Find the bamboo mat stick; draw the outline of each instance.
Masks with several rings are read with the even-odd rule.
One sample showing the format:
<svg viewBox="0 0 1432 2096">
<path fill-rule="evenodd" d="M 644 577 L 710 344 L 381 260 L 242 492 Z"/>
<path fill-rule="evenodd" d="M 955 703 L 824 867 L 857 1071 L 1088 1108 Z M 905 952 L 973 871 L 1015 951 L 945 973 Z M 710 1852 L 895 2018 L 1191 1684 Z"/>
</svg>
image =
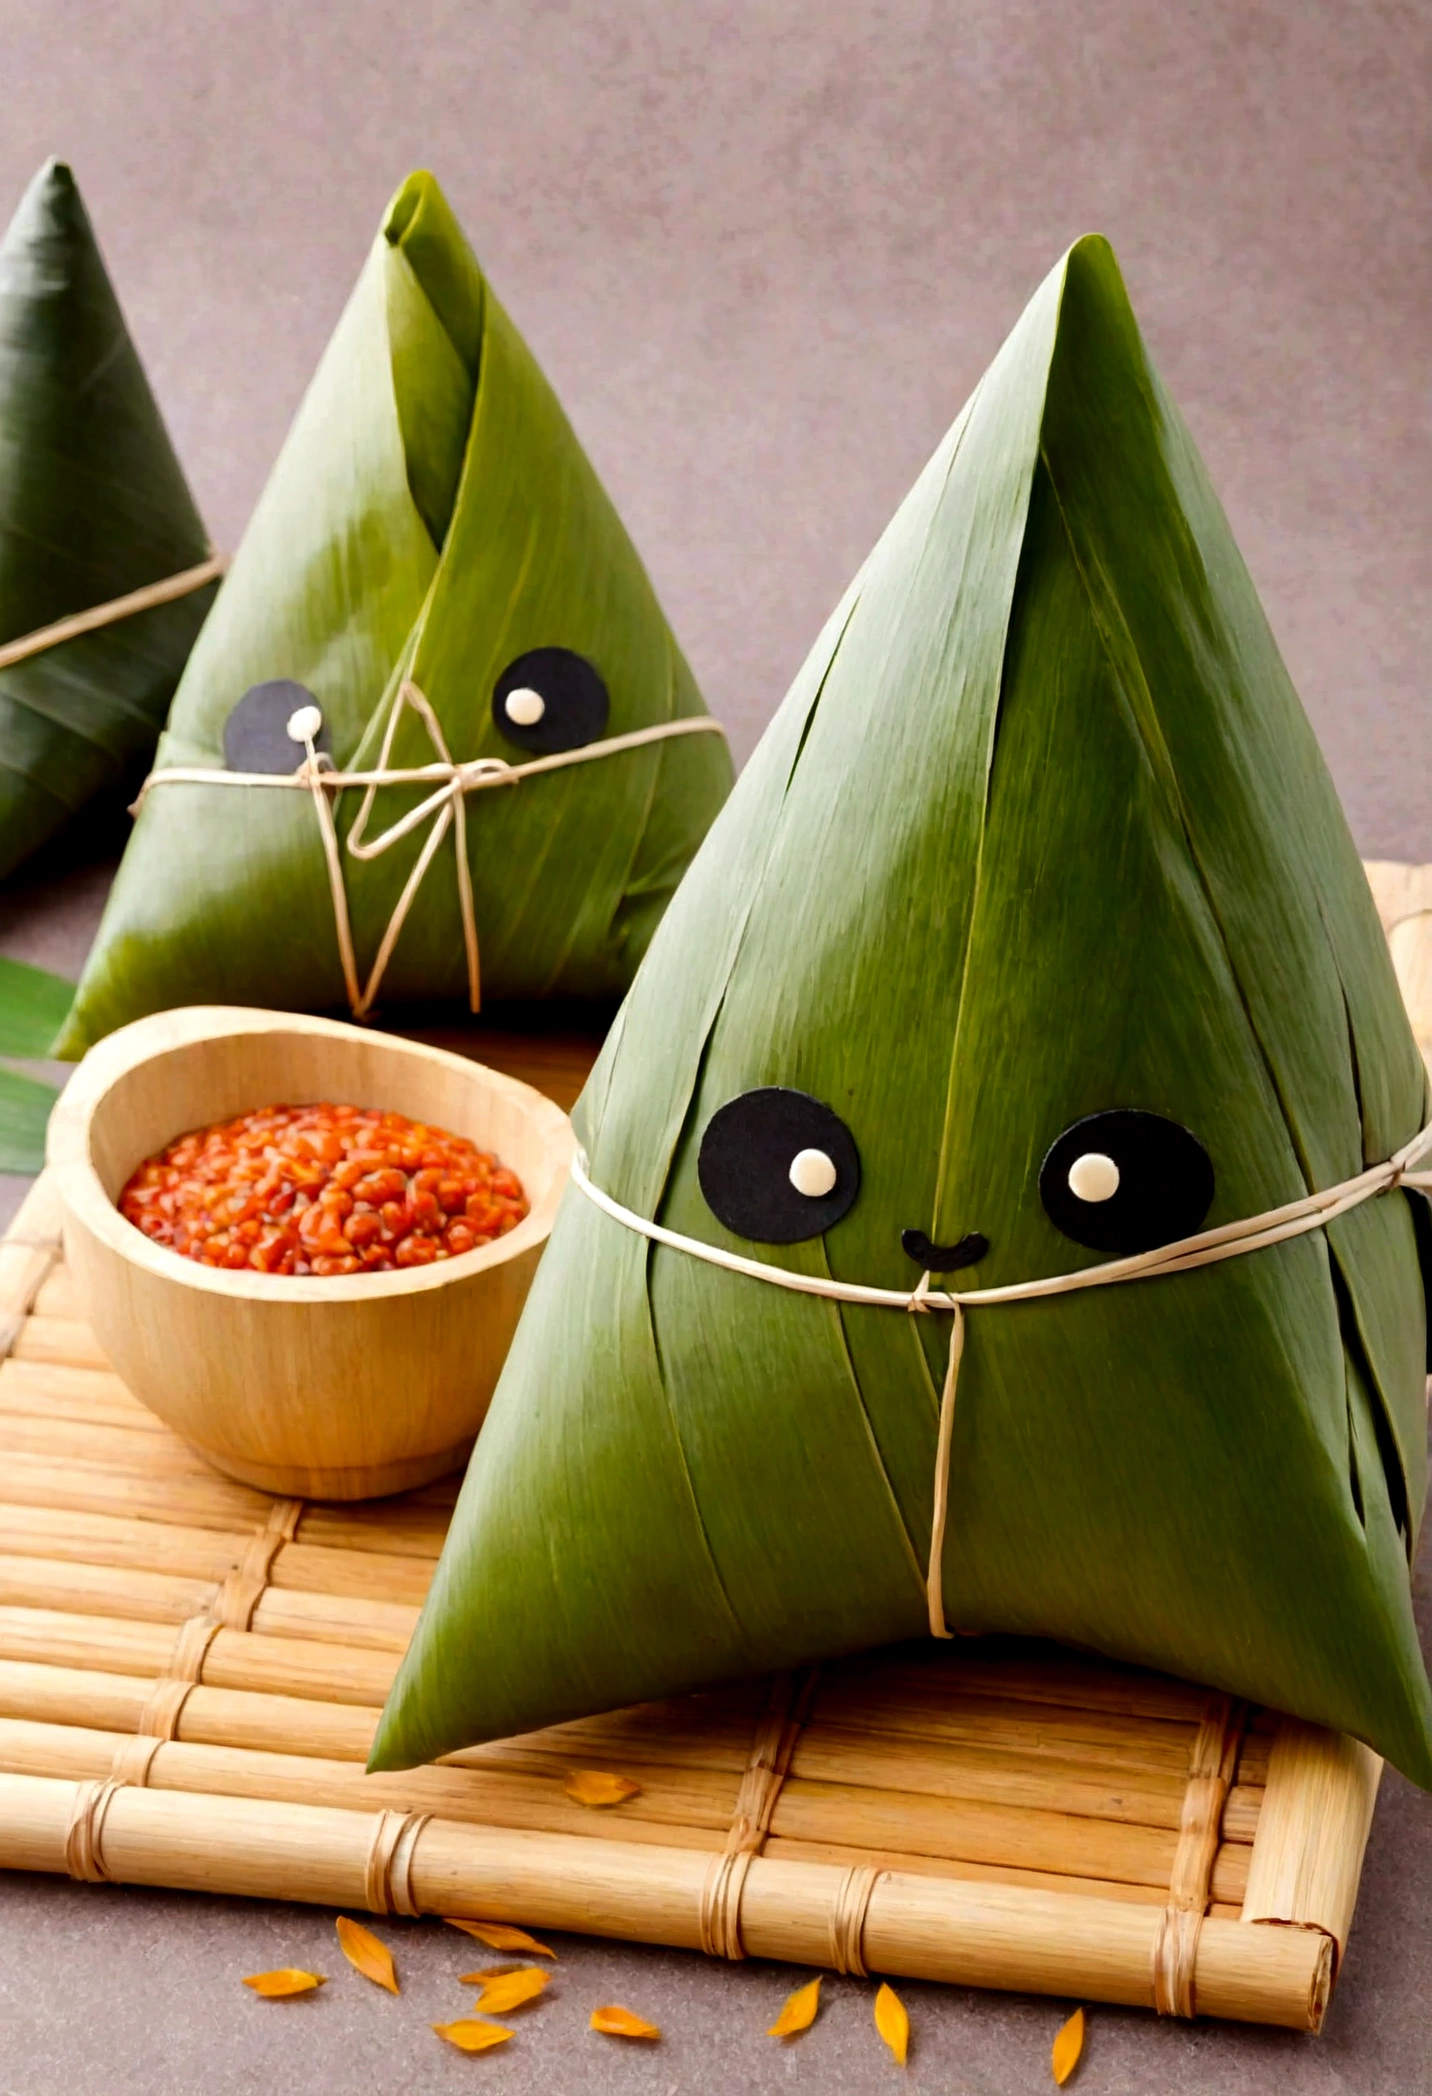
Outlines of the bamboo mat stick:
<svg viewBox="0 0 1432 2096">
<path fill-rule="evenodd" d="M 145 1622 L 177 1624 L 206 1609 L 218 1591 L 218 1581 L 187 1578 L 169 1573 L 52 1561 L 44 1557 L 4 1555 L 0 1557 L 0 1607 L 22 1607 L 121 1617 Z"/>
<path fill-rule="evenodd" d="M 108 1370 L 108 1361 L 89 1326 L 77 1318 L 64 1318 L 40 1314 L 37 1309 L 32 1311 L 11 1351 L 15 1360 Z"/>
<path fill-rule="evenodd" d="M 11 1454 L 36 1456 L 58 1465 L 80 1466 L 110 1474 L 138 1474 L 149 1480 L 187 1477 L 207 1482 L 215 1476 L 212 1466 L 173 1435 L 146 1421 L 133 1425 L 116 1426 L 92 1420 L 34 1416 L 5 1409 L 0 1402 L 0 1464 L 7 1464 Z M 0 1401 L 5 1397 L 6 1377 L 21 1375 L 24 1365 L 12 1362 L 0 1367 Z"/>
<path fill-rule="evenodd" d="M 243 1559 L 252 1531 L 225 1532 L 116 1514 L 78 1512 L 0 1501 L 0 1539 L 8 1552 L 63 1563 L 163 1572 L 199 1581 L 218 1582 Z M 426 1595 L 432 1571 L 431 1562 L 384 1553 L 333 1549 L 297 1542 L 281 1544 L 268 1573 L 269 1587 L 400 1604 L 416 1613 Z"/>
<path fill-rule="evenodd" d="M 218 1628 L 205 1654 L 201 1678 L 211 1686 L 258 1691 L 321 1701 L 356 1704 L 376 1711 L 384 1702 L 397 1666 L 397 1655 Z M 0 1659 L 36 1660 L 87 1669 L 159 1676 L 166 1673 L 176 1639 L 170 1626 L 47 1610 L 0 1607 Z"/>
<path fill-rule="evenodd" d="M 171 1432 L 133 1393 L 102 1356 L 98 1364 L 43 1363 L 25 1358 L 22 1348 L 27 1335 L 44 1324 L 32 1315 L 26 1318 L 0 1374 L 0 1391 L 26 1392 L 42 1403 L 48 1395 L 50 1401 L 45 1410 L 64 1416 L 88 1417 L 92 1407 L 116 1407 L 127 1421 L 149 1425 L 163 1435 Z"/>
<path fill-rule="evenodd" d="M 692 1735 L 664 1736 L 656 1731 L 629 1732 L 620 1725 L 576 1724 L 460 1750 L 442 1758 L 445 1765 L 478 1769 L 488 1766 L 544 1768 L 551 1765 L 608 1768 L 622 1771 L 643 1763 L 662 1767 L 703 1769 L 741 1776 L 749 1763 L 752 1723 L 711 1720 L 710 1730 Z"/>
<path fill-rule="evenodd" d="M 539 1774 L 502 1769 L 438 1768 L 370 1779 L 357 1765 L 312 1756 L 195 1745 L 183 1739 L 153 1748 L 150 1785 L 274 1797 L 304 1803 L 356 1804 L 369 1797 L 396 1809 L 433 1811 L 489 1824 L 572 1832 L 613 1839 L 638 1839 L 633 1821 L 650 1821 L 719 1838 L 730 1825 L 738 1788 L 737 1775 L 626 1764 L 622 1771 L 639 1784 L 641 1794 L 617 1811 L 589 1812 L 564 1795 L 565 1768 L 555 1763 Z M 1075 1821 L 1053 1812 L 1006 1813 L 970 1808 L 917 1821 L 926 1848 L 950 1857 L 1166 1888 L 1173 1843 L 1122 1825 Z M 127 1742 L 122 1735 L 98 1728 L 0 1719 L 0 1767 L 11 1773 L 106 1777 Z M 832 1790 L 815 1799 L 802 1798 L 794 1814 L 777 1807 L 777 1825 L 794 1818 L 806 1829 L 803 1839 L 887 1851 L 907 1847 L 911 1817 L 871 1816 L 864 1793 Z"/>
<path fill-rule="evenodd" d="M 95 1786 L 42 1777 L 0 1776 L 0 1859 L 12 1867 L 103 1874 L 117 1881 L 354 1907 L 472 1915 L 688 1948 L 700 1945 L 710 1858 L 698 1851 L 601 1843 L 579 1837 L 464 1827 L 438 1819 L 400 1826 L 392 1843 L 382 1816 L 327 1808 L 124 1787 L 99 1797 Z M 1151 2007 L 1151 1960 L 1160 1917 L 1157 1909 L 1024 1888 L 787 1863 L 756 1857 L 744 1877 L 740 1930 L 748 1955 Z M 1330 1980 L 1331 1944 L 1317 1930 L 1265 1929 L 1209 1918 L 1197 1946 L 1196 1993 L 1201 2013 L 1312 2030 L 1320 2026 Z"/>
<path fill-rule="evenodd" d="M 1273 1922 L 1327 1933 L 1342 1954 L 1350 1928 L 1382 1769 L 1381 1759 L 1360 1743 L 1286 1718 L 1281 1724 L 1270 1753 L 1267 1789 L 1254 1843 L 1242 1918 L 1245 1923 Z"/>
<path fill-rule="evenodd" d="M 80 1322 L 84 1314 L 67 1267 L 62 1259 L 50 1269 L 33 1300 L 33 1310 L 40 1315 Z M 12 1228 L 19 1228 L 18 1215 Z"/>
<path fill-rule="evenodd" d="M 853 1866 L 863 1864 L 915 1874 L 1033 1887 L 1143 1905 L 1162 1910 L 1168 1898 L 1168 1885 L 1139 1884 L 1101 1876 L 1079 1877 L 1058 1871 L 1034 1869 L 1003 1861 L 979 1862 L 963 1857 L 936 1857 L 896 1847 L 880 1848 L 839 1841 L 822 1842 L 772 1838 L 761 1852 L 771 1860 L 820 1862 Z M 1242 1866 L 1231 1851 L 1227 1866 L 1220 1861 L 1225 1918 L 1239 1919 L 1248 1850 L 1241 1850 Z M 918 1838 L 923 1830 L 916 1825 L 906 1829 L 906 1839 Z"/>
<path fill-rule="evenodd" d="M 1255 1839 L 1264 1800 L 1264 1787 L 1238 1784 L 1231 1788 L 1223 1811 L 1221 1831 L 1223 1840 L 1251 1846 Z"/>
<path fill-rule="evenodd" d="M 229 1533 L 125 1516 L 36 1507 L 0 1500 L 0 1538 L 8 1552 L 61 1562 L 162 1572 L 216 1584 L 241 1561 L 249 1542 L 249 1534 L 239 1531 Z"/>
<path fill-rule="evenodd" d="M 418 1620 L 419 1608 L 396 1603 L 344 1595 L 316 1594 L 269 1586 L 258 1600 L 251 1619 L 254 1632 L 279 1637 L 325 1641 L 352 1649 L 364 1647 L 387 1652 L 400 1659 L 407 1649 Z"/>
<path fill-rule="evenodd" d="M 22 1324 L 9 1357 L 0 1368 L 0 1417 L 35 1421 L 67 1421 L 72 1427 L 85 1425 L 123 1427 L 164 1438 L 170 1432 L 156 1416 L 146 1411 L 115 1376 L 89 1369 L 65 1368 L 36 1362 L 28 1353 L 27 1339 L 36 1321 L 31 1317 Z M 78 1389 L 74 1386 L 82 1378 L 88 1387 Z"/>
<path fill-rule="evenodd" d="M 190 1688 L 179 1715 L 177 1737 L 187 1741 L 366 1763 L 377 1721 L 378 1710 L 236 1690 L 212 1688 L 201 1684 Z M 154 1678 L 97 1672 L 33 1662 L 0 1661 L 0 1716 L 124 1733 L 135 1733 L 154 1692 Z"/>
<path fill-rule="evenodd" d="M 1077 1877 L 1058 1872 L 1034 1870 L 1008 1863 L 983 1863 L 960 1857 L 932 1857 L 904 1848 L 868 1848 L 845 1842 L 821 1842 L 776 1838 L 769 1839 L 761 1852 L 769 1861 L 810 1862 L 850 1867 L 867 1866 L 920 1876 L 1017 1885 L 1160 1908 L 1166 1900 L 1166 1888 L 1095 1877 Z M 907 1841 L 918 1838 L 918 1828 L 907 1829 Z"/>
<path fill-rule="evenodd" d="M 627 1713 L 617 1713 L 609 1730 L 597 1723 L 561 1728 L 459 1752 L 440 1764 L 457 1768 L 507 1768 L 542 1775 L 588 1766 L 622 1771 L 643 1761 L 659 1767 L 716 1769 L 738 1782 L 748 1761 L 751 1723 L 734 1720 L 717 1725 L 706 1740 L 680 1735 L 670 1741 L 646 1729 L 634 1735 L 619 1722 Z M 364 1763 L 371 1747 L 379 1710 L 199 1684 L 191 1688 L 178 1718 L 179 1739 Z M 0 1716 L 124 1732 L 134 1732 L 154 1689 L 153 1677 L 93 1671 L 34 1661 L 0 1660 Z"/>
<path fill-rule="evenodd" d="M 1057 1760 L 977 1744 L 923 1749 L 903 1740 L 834 1735 L 813 1727 L 798 1743 L 791 1765 L 791 1778 L 814 1782 L 1045 1809 L 1171 1829 L 1179 1826 L 1186 1776 L 1145 1774 L 1123 1781 L 1083 1769 L 1073 1758 Z"/>
<path fill-rule="evenodd" d="M 0 1607 L 14 1606 L 126 1618 L 135 1621 L 178 1624 L 211 1608 L 218 1601 L 220 1582 L 189 1579 L 174 1574 L 67 1562 L 27 1556 L 0 1556 Z M 379 1650 L 402 1657 L 417 1622 L 418 1609 L 377 1600 L 266 1589 L 255 1605 L 250 1627 L 261 1634 Z"/>
<path fill-rule="evenodd" d="M 1216 1903 L 1238 1907 L 1240 1913 L 1245 1899 L 1251 1864 L 1252 1844 L 1224 1842 L 1217 1849 L 1210 1877 L 1209 1896 Z"/>
<path fill-rule="evenodd" d="M 871 1967 L 968 1985 L 1028 1989 L 1082 1999 L 1152 2005 L 1151 1954 L 1158 1918 L 1155 1910 L 1020 1889 L 890 1877 L 875 1886 L 864 1931 L 866 1960 Z M 1329 1961 L 1289 1934 L 1267 1931 L 1270 1952 L 1252 1955 L 1240 1924 L 1206 1919 L 1199 1937 L 1195 1984 L 1201 2014 L 1315 2030 L 1323 2020 L 1330 1983 Z M 753 1954 L 772 1954 L 761 1916 L 765 1886 L 757 1863 L 748 1886 L 746 1940 Z M 787 1932 L 773 1926 L 770 1936 L 785 1939 Z"/>
<path fill-rule="evenodd" d="M 270 1569 L 269 1584 L 272 1589 L 294 1589 L 313 1594 L 329 1594 L 357 1600 L 382 1600 L 406 1606 L 416 1615 L 426 1597 L 433 1571 L 432 1561 L 375 1551 L 341 1550 L 297 1540 L 280 1548 Z"/>
<path fill-rule="evenodd" d="M 264 1494 L 211 1472 L 204 1476 L 172 1476 L 124 1475 L 12 1452 L 3 1459 L 3 1488 L 7 1501 L 68 1511 L 122 1514 L 225 1531 L 251 1533 L 265 1522 L 271 1501 Z"/>
<path fill-rule="evenodd" d="M 920 1800 L 918 1820 L 922 1848 L 927 1854 L 1168 1887 L 1177 1837 L 1169 1830 L 1078 1817 L 1068 1813 L 971 1804 L 961 1800 L 931 1797 Z M 771 1824 L 772 1836 L 814 1841 L 841 1841 L 884 1850 L 907 1847 L 912 1802 L 899 1794 L 787 1780 L 777 1801 Z"/>
<path fill-rule="evenodd" d="M 51 1724 L 85 1726 L 124 1733 L 135 1733 L 154 1685 L 150 1677 L 60 1667 L 32 1661 L 0 1660 L 0 1718 L 34 1719 Z"/>
<path fill-rule="evenodd" d="M 368 1507 L 355 1505 L 333 1506 L 309 1505 L 300 1526 L 300 1540 L 308 1543 L 357 1551 L 373 1550 L 436 1561 L 445 1539 L 449 1519 L 445 1511 L 401 1502 L 381 1502 Z"/>
<path fill-rule="evenodd" d="M 832 1696 L 857 1695 L 873 1675 L 875 1697 L 894 1688 L 906 1706 L 983 1693 L 1014 1700 L 1199 1724 L 1207 1692 L 1185 1683 L 1083 1660 L 1052 1646 L 1033 1659 L 992 1639 L 994 1653 L 938 1650 L 907 1661 L 883 1656 L 869 1662 L 869 1672 L 854 1664 L 829 1691 Z M 819 1708 L 828 1708 L 823 1694 Z"/>
<path fill-rule="evenodd" d="M 470 1823 L 567 1833 L 607 1841 L 656 1841 L 718 1850 L 730 1822 L 739 1786 L 734 1778 L 674 1779 L 668 1770 L 637 1770 L 642 1795 L 618 1810 L 591 1811 L 564 1797 L 562 1771 L 539 1778 L 496 1771 L 477 1773 L 436 1766 L 368 1776 L 359 1764 L 178 1741 L 140 1742 L 144 1782 L 150 1788 L 377 1811 L 382 1809 L 433 1814 Z M 0 1719 L 0 1773 L 103 1779 L 136 1766 L 134 1737 L 80 1726 Z"/>
<path fill-rule="evenodd" d="M 1082 1766 L 1183 1778 L 1186 1774 L 1197 1727 L 1186 1724 L 1062 1708 L 1042 1709 L 1026 1702 L 975 1695 L 932 1710 L 892 1696 L 883 1707 L 871 1696 L 858 1707 L 818 1708 L 804 1737 L 856 1742 L 893 1739 L 939 1752 L 962 1745 L 1000 1745 L 1020 1754 L 1075 1761 Z"/>
</svg>

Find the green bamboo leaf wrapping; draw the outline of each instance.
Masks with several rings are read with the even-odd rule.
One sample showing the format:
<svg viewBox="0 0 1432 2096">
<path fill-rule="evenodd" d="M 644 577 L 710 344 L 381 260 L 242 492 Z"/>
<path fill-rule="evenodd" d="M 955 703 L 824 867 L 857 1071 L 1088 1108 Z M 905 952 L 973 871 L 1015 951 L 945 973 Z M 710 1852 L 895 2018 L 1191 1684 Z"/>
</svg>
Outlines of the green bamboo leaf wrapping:
<svg viewBox="0 0 1432 2096">
<path fill-rule="evenodd" d="M 1148 361 L 1108 246 L 1082 240 L 1048 278 L 829 624 L 666 915 L 577 1112 L 594 1182 L 645 1217 L 776 1266 L 899 1290 L 919 1278 L 901 1232 L 989 1239 L 961 1285 L 988 1288 L 1099 1264 L 1045 1213 L 1037 1176 L 1052 1141 L 1086 1114 L 1117 1107 L 1157 1112 L 1196 1132 L 1215 1166 L 1209 1226 L 1256 1215 L 1386 1157 L 1425 1120 L 1428 1089 L 1351 837 L 1231 535 L 1184 427 Z M 938 1410 L 951 1320 L 811 1299 L 647 1242 L 569 1190 L 471 1465 L 432 1591 L 378 1731 L 373 1765 L 388 1768 L 590 1711 L 923 1633 Z M 961 1630 L 1045 1635 L 1242 1694 L 1364 1738 L 1420 1783 L 1432 1786 L 1432 1702 L 1411 1614 L 1408 1562 L 1422 1505 L 1425 1314 L 1410 1195 L 1395 1191 L 1300 1239 L 1180 1275 L 970 1311 L 954 1421 L 942 1580 L 946 1619 Z M 717 1108 L 766 1084 L 812 1092 L 846 1121 L 862 1160 L 859 1198 L 821 1238 L 755 1247 L 727 1231 L 701 1197 L 696 1149 Z"/>
<path fill-rule="evenodd" d="M 42 969 L 0 955 L 0 1055 L 32 1060 L 47 1057 L 67 1015 L 75 985 Z"/>
<path fill-rule="evenodd" d="M 43 1167 L 48 1117 L 58 1095 L 54 1088 L 0 1065 L 0 1172 L 19 1174 L 37 1174 Z"/>
<path fill-rule="evenodd" d="M 565 647 L 596 665 L 610 692 L 609 736 L 706 710 L 631 544 L 539 369 L 489 287 L 432 177 L 414 175 L 397 195 L 302 405 L 176 696 L 158 765 L 220 767 L 225 719 L 250 685 L 281 676 L 309 686 L 321 704 L 339 766 L 376 762 L 390 710 L 405 676 L 426 692 L 456 758 L 523 758 L 492 722 L 492 688 L 505 667 L 532 648 Z M 127 1019 L 178 1003 L 216 999 L 295 1009 L 337 1008 L 345 1001 L 332 902 L 312 805 L 302 793 L 185 785 L 152 789 L 137 821 L 61 1050 L 72 1055 Z M 732 766 L 721 737 L 705 734 L 655 744 L 468 800 L 468 833 L 485 1001 L 544 995 L 615 996 L 626 988 L 667 901 L 729 787 Z M 383 978 L 383 1003 L 466 995 L 467 978 L 451 841 L 430 868 Z M 360 973 L 365 974 L 427 833 L 424 826 L 373 862 L 343 859 Z M 396 766 L 426 763 L 435 754 L 410 715 L 392 750 Z M 381 829 L 419 801 L 419 789 L 382 789 L 371 830 Z M 340 799 L 337 825 L 346 834 L 360 797 Z"/>
<path fill-rule="evenodd" d="M 71 172 L 54 160 L 37 173 L 0 244 L 0 645 L 199 564 L 209 552 L 206 536 L 123 319 Z M 152 752 L 186 657 L 214 595 L 212 584 L 182 599 L 141 612 L 0 670 L 0 879 L 103 788 L 114 785 Z"/>
</svg>

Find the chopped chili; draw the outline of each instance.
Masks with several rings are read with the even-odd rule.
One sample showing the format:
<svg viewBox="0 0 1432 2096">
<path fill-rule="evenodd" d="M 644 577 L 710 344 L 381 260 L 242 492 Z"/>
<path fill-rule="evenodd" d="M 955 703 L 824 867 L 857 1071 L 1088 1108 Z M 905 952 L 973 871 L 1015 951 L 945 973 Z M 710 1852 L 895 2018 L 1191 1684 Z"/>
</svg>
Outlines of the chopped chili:
<svg viewBox="0 0 1432 2096">
<path fill-rule="evenodd" d="M 327 1276 L 408 1268 L 456 1257 L 507 1234 L 529 1213 L 523 1186 L 511 1169 L 467 1140 L 393 1112 L 322 1103 L 262 1108 L 180 1137 L 136 1170 L 119 1196 L 120 1213 L 152 1240 L 208 1266 L 301 1276 Z"/>
</svg>

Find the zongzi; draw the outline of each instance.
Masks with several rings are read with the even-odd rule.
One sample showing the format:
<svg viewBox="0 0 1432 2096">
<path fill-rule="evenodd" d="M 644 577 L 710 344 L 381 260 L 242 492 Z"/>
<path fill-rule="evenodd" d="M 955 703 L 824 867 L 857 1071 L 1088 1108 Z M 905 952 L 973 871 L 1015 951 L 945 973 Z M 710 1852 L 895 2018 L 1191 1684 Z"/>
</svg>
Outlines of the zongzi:
<svg viewBox="0 0 1432 2096">
<path fill-rule="evenodd" d="M 418 173 L 398 192 L 295 421 L 181 685 L 61 1050 L 74 1055 L 124 1021 L 180 1003 L 239 1000 L 287 1009 L 317 1009 L 465 996 L 489 999 L 620 996 L 731 781 L 731 763 L 618 518 L 533 358 L 487 284 L 435 181 Z"/>
<path fill-rule="evenodd" d="M 388 1768 L 585 1713 L 935 1630 L 1039 1635 L 1169 1671 L 1354 1734 L 1432 1785 L 1432 1703 L 1411 1611 L 1409 1569 L 1425 1488 L 1423 1197 L 1409 1189 L 1429 1094 L 1361 867 L 1315 742 L 1189 435 L 1152 368 L 1107 244 L 1078 243 L 1046 281 L 825 629 L 662 925 L 576 1112 L 587 1161 L 565 1198 L 469 1471 L 429 1599 L 380 1725 L 373 1763 Z"/>
<path fill-rule="evenodd" d="M 0 879 L 12 870 L 103 788 L 119 784 L 150 757 L 192 642 L 213 599 L 220 563 L 215 560 L 112 288 L 71 170 L 53 159 L 35 175 L 0 245 Z"/>
</svg>

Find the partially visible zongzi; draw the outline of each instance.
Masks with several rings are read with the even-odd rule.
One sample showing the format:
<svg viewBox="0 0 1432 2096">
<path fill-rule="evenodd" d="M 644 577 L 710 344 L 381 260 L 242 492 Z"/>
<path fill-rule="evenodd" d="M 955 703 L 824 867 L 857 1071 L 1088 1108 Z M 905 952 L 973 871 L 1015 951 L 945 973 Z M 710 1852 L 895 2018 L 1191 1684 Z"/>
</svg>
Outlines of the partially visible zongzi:
<svg viewBox="0 0 1432 2096">
<path fill-rule="evenodd" d="M 689 732 L 598 756 L 604 741 L 681 726 L 714 729 L 633 547 L 547 383 L 484 276 L 434 179 L 418 173 L 396 195 L 287 439 L 177 694 L 151 783 L 83 980 L 61 1052 L 75 1054 L 118 1024 L 179 1002 L 240 1000 L 289 1009 L 341 1008 L 383 955 L 382 1001 L 459 997 L 470 992 L 470 925 L 475 925 L 484 1001 L 545 996 L 613 997 L 625 990 L 670 895 L 731 785 L 731 762 L 720 733 Z M 314 759 L 346 771 L 421 767 L 439 758 L 519 766 L 555 757 L 562 767 L 473 795 L 464 811 L 473 910 L 465 922 L 457 821 L 438 841 L 390 952 L 384 944 L 441 809 L 374 856 L 356 856 L 360 791 L 330 789 L 340 852 L 328 857 L 310 793 L 281 790 L 305 753 L 287 725 L 310 711 L 322 724 Z M 431 789 L 382 783 L 366 836 L 389 832 Z M 353 959 L 345 971 L 338 909 L 351 919 Z"/>
<path fill-rule="evenodd" d="M 0 651 L 59 622 L 202 566 L 209 554 L 206 536 L 115 296 L 71 171 L 53 160 L 34 177 L 0 245 Z M 0 666 L 0 879 L 103 788 L 121 783 L 153 750 L 176 684 L 217 585 L 212 582 Z"/>
</svg>

